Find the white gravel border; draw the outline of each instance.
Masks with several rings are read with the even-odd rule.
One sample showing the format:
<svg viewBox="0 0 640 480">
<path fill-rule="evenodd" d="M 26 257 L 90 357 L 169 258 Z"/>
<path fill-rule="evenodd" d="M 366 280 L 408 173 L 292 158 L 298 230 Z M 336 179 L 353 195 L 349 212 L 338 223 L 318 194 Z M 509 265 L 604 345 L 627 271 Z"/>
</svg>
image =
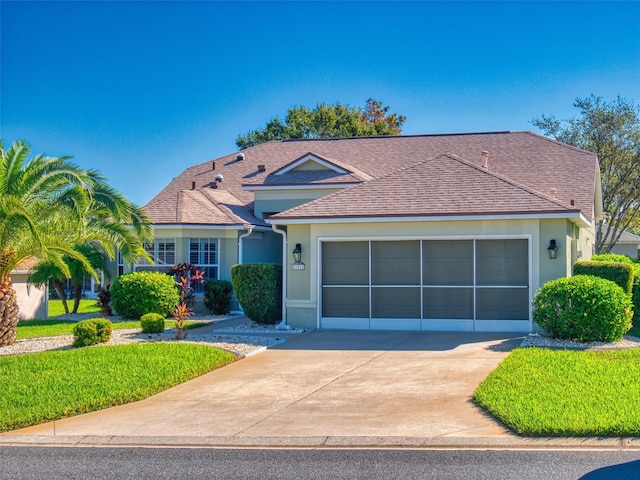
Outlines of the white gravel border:
<svg viewBox="0 0 640 480">
<path fill-rule="evenodd" d="M 191 343 L 205 343 L 213 347 L 229 351 L 241 358 L 251 356 L 284 342 L 285 340 L 276 335 L 288 333 L 303 333 L 307 330 L 277 330 L 273 327 L 257 327 L 253 325 L 241 325 L 219 329 L 202 334 L 198 333 L 198 329 L 187 330 L 187 338 L 183 340 L 175 340 L 173 330 L 168 330 L 161 334 L 144 334 L 138 329 L 113 329 L 110 341 L 96 346 L 105 346 L 136 343 L 144 343 L 164 341 L 168 342 Z M 13 345 L 0 347 L 0 356 L 34 353 L 52 350 L 64 350 L 72 348 L 73 340 L 73 335 L 60 335 L 58 336 L 17 340 Z M 226 316 L 198 315 L 188 318 L 190 320 L 216 323 L 218 321 L 244 318 L 240 316 Z M 71 314 L 55 318 L 78 321 L 102 316 L 99 314 Z M 115 323 L 121 319 L 117 316 L 105 317 Z M 274 334 L 277 336 L 266 336 L 266 334 Z"/>
<path fill-rule="evenodd" d="M 537 347 L 563 349 L 588 350 L 614 350 L 623 349 L 640 348 L 640 338 L 632 336 L 624 336 L 623 339 L 617 342 L 582 342 L 562 340 L 552 338 L 539 333 L 527 335 L 522 342 L 520 347 Z"/>
</svg>

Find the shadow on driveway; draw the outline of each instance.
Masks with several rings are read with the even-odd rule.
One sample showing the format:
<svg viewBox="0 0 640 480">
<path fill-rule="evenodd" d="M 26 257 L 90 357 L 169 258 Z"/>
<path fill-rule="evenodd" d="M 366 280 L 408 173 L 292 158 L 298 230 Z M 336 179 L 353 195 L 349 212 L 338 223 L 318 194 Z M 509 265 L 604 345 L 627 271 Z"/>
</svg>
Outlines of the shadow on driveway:
<svg viewBox="0 0 640 480">
<path fill-rule="evenodd" d="M 452 351 L 476 344 L 487 343 L 486 349 L 495 352 L 508 352 L 519 346 L 524 338 L 523 333 L 484 333 L 462 332 L 409 332 L 387 331 L 333 330 L 317 330 L 304 334 L 287 336 L 287 342 L 272 348 L 283 350 L 298 350 L 373 351 L 381 350 L 388 351 Z"/>
</svg>

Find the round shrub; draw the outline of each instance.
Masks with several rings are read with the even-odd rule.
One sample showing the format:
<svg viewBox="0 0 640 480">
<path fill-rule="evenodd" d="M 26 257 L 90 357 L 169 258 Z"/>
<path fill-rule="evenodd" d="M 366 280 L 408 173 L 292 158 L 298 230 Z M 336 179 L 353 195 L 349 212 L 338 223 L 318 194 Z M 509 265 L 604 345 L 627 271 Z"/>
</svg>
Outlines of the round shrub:
<svg viewBox="0 0 640 480">
<path fill-rule="evenodd" d="M 229 313 L 231 304 L 231 295 L 233 290 L 232 283 L 226 280 L 210 280 L 205 283 L 204 289 L 205 293 L 204 304 L 213 313 L 217 315 L 223 315 Z"/>
<path fill-rule="evenodd" d="M 155 313 L 149 313 L 144 315 L 140 317 L 142 333 L 160 333 L 164 332 L 165 326 L 165 319 L 162 315 Z"/>
<path fill-rule="evenodd" d="M 157 313 L 166 318 L 179 302 L 179 293 L 172 276 L 160 272 L 144 271 L 130 273 L 117 277 L 111 287 L 111 303 L 114 310 L 123 317 L 129 319 L 138 319 L 148 313 Z"/>
<path fill-rule="evenodd" d="M 594 341 L 611 342 L 620 340 L 631 326 L 632 304 L 628 294 L 612 281 L 597 277 L 584 275 L 578 275 L 570 278 L 561 278 L 547 283 L 540 288 L 535 296 L 534 303 L 533 318 L 548 335 L 555 338 L 585 342 Z"/>
<path fill-rule="evenodd" d="M 73 330 L 74 338 L 73 346 L 80 347 L 98 344 L 107 342 L 111 338 L 112 330 L 112 324 L 108 319 L 102 318 L 96 318 L 94 319 L 84 320 L 75 325 Z"/>
<path fill-rule="evenodd" d="M 233 289 L 246 316 L 257 323 L 268 324 L 274 324 L 282 319 L 282 266 L 275 264 L 242 264 L 232 266 L 231 272 Z"/>
</svg>

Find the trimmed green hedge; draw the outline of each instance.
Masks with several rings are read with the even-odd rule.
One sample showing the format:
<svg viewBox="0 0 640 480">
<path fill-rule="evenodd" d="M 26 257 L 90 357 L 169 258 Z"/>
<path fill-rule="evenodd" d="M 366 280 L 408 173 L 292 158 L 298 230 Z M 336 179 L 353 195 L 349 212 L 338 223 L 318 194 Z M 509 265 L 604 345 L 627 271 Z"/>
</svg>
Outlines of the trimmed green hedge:
<svg viewBox="0 0 640 480">
<path fill-rule="evenodd" d="M 573 269 L 574 275 L 590 275 L 606 279 L 612 281 L 622 288 L 627 294 L 631 294 L 634 277 L 634 268 L 632 264 L 628 263 L 618 263 L 595 261 L 581 261 L 575 263 Z"/>
<path fill-rule="evenodd" d="M 210 280 L 205 283 L 204 289 L 205 293 L 204 304 L 211 312 L 217 315 L 223 315 L 229 313 L 231 304 L 231 296 L 233 289 L 232 283 L 226 280 Z"/>
<path fill-rule="evenodd" d="M 548 282 L 539 289 L 535 296 L 534 302 L 533 318 L 544 331 L 553 338 L 585 342 L 594 341 L 611 342 L 620 340 L 631 327 L 632 307 L 630 296 L 612 281 L 593 276 L 579 275 L 569 278 L 561 278 Z"/>
<path fill-rule="evenodd" d="M 634 327 L 640 327 L 640 262 L 632 260 L 631 258 L 625 255 L 608 253 L 610 254 L 599 254 L 593 255 L 591 260 L 594 262 L 609 262 L 629 264 L 633 267 L 634 275 L 633 284 L 631 290 L 631 296 L 634 310 L 633 317 L 633 323 Z"/>
<path fill-rule="evenodd" d="M 605 254 L 593 254 L 590 261 L 597 262 L 622 263 L 633 263 L 632 259 L 626 255 L 620 254 L 610 253 Z"/>
<path fill-rule="evenodd" d="M 165 273 L 148 271 L 130 273 L 117 277 L 111 287 L 111 303 L 114 310 L 124 318 L 137 320 L 147 313 L 157 313 L 166 318 L 180 301 L 178 290 L 173 277 Z"/>
<path fill-rule="evenodd" d="M 282 266 L 275 264 L 244 264 L 233 266 L 231 270 L 232 284 L 237 298 L 247 317 L 256 322 L 266 324 L 273 324 L 279 322 L 282 318 Z"/>
</svg>

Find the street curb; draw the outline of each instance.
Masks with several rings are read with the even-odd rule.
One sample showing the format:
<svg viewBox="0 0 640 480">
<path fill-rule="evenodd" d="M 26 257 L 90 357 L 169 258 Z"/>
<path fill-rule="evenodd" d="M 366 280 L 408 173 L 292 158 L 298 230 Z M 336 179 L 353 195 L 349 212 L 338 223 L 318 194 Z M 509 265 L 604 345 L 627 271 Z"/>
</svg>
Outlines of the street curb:
<svg viewBox="0 0 640 480">
<path fill-rule="evenodd" d="M 204 436 L 200 437 L 178 436 L 102 436 L 88 435 L 84 436 L 20 435 L 9 434 L 0 435 L 0 446 L 78 446 L 87 447 L 94 446 L 109 447 L 224 448 L 330 448 L 335 449 L 366 448 L 439 449 L 483 449 L 506 450 L 514 449 L 531 450 L 640 450 L 640 437 L 574 438 L 558 438 L 542 437 L 538 438 L 510 436 L 498 437 L 438 437 L 334 436 L 278 437 Z"/>
</svg>

